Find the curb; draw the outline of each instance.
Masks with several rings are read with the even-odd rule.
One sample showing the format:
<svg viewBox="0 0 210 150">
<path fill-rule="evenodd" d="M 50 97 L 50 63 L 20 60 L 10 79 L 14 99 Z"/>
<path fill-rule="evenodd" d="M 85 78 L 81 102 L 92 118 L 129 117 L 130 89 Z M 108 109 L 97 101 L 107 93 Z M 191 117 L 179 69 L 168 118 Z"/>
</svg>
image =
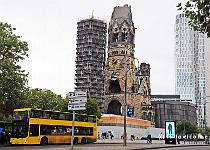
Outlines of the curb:
<svg viewBox="0 0 210 150">
<path fill-rule="evenodd" d="M 138 148 L 134 148 L 130 147 L 130 150 L 143 150 L 154 149 L 167 148 L 182 147 L 190 147 L 199 146 L 203 146 L 210 147 L 210 143 L 209 145 L 199 144 L 189 144 L 183 145 L 185 144 L 177 145 L 179 144 L 175 145 L 171 144 L 173 145 L 168 145 L 158 146 L 150 147 Z M 92 143 L 95 145 L 100 144 L 104 144 L 104 145 L 108 144 L 112 145 L 121 144 L 123 143 Z M 135 143 L 136 144 L 142 145 L 140 144 L 147 144 L 145 143 Z M 128 145 L 131 144 L 131 143 L 127 143 Z M 132 143 L 133 145 L 134 143 Z"/>
<path fill-rule="evenodd" d="M 199 146 L 203 146 L 210 147 L 210 145 L 178 145 L 180 146 L 176 145 L 172 145 L 174 146 L 161 146 L 157 147 L 159 146 L 155 147 L 143 148 L 137 148 L 139 149 L 135 148 L 130 150 L 143 150 L 154 149 L 167 148 L 181 147 L 188 147 Z"/>
</svg>

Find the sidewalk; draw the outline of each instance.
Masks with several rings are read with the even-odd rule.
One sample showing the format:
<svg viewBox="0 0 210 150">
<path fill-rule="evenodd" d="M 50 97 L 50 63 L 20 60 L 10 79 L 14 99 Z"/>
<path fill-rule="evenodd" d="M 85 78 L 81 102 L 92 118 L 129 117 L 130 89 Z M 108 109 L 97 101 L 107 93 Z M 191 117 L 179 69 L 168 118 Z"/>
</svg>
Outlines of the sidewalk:
<svg viewBox="0 0 210 150">
<path fill-rule="evenodd" d="M 112 139 L 114 140 L 108 139 L 100 139 L 100 140 L 98 139 L 96 143 L 99 144 L 103 144 L 107 143 L 112 144 L 118 144 L 123 143 L 123 139 Z M 184 143 L 182 140 L 180 144 L 176 144 L 178 145 L 190 145 L 188 144 L 193 145 L 199 144 L 197 145 L 203 145 L 204 143 L 204 141 L 199 141 L 195 143 L 191 141 L 189 142 L 190 141 L 185 141 L 185 144 Z M 126 140 L 128 144 L 132 143 L 132 144 L 136 143 L 137 145 L 137 143 L 140 144 L 146 144 L 148 145 L 146 140 L 138 140 L 132 141 L 129 139 Z M 166 145 L 164 140 L 152 140 L 152 144 L 159 144 Z M 169 145 L 171 145 L 170 143 Z"/>
<path fill-rule="evenodd" d="M 174 144 L 167 144 L 163 143 L 166 141 L 162 140 L 154 140 L 153 139 L 152 144 L 148 144 L 147 145 L 146 140 L 134 140 L 136 141 L 127 140 L 127 146 L 123 146 L 123 140 L 121 139 L 117 139 L 109 140 L 111 139 L 107 139 L 103 140 L 99 140 L 95 143 L 100 144 L 101 144 L 100 149 L 101 150 L 106 150 L 104 149 L 113 150 L 137 150 L 154 149 L 160 148 L 173 147 L 179 147 L 196 146 L 209 146 L 210 149 L 210 145 L 205 145 L 204 142 L 200 142 L 194 143 L 190 142 L 185 142 L 185 145 L 182 141 L 180 144 L 172 145 Z M 100 147 L 92 147 L 89 149 L 94 150 L 95 150 L 99 148 Z M 89 150 L 88 146 L 85 150 Z"/>
</svg>

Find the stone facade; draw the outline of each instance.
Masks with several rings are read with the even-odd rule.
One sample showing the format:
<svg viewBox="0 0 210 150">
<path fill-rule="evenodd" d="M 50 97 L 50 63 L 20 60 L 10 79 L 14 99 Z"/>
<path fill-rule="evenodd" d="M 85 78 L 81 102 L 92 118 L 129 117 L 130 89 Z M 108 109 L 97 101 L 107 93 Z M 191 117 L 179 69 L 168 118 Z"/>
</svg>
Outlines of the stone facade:
<svg viewBox="0 0 210 150">
<path fill-rule="evenodd" d="M 134 113 L 131 117 L 139 118 L 139 119 L 143 118 L 143 113 L 150 117 L 146 117 L 146 119 L 153 121 L 154 112 L 152 108 L 143 111 L 142 106 L 151 106 L 150 96 L 151 91 L 150 86 L 150 64 L 142 63 L 136 67 L 135 62 L 134 51 L 135 43 L 134 45 L 135 29 L 132 19 L 131 7 L 127 5 L 115 7 L 113 12 L 111 18 L 108 29 L 108 57 L 106 62 L 105 71 L 105 78 L 104 83 L 105 87 L 104 106 L 104 112 L 109 114 L 122 115 L 126 112 L 128 112 L 123 110 L 125 103 L 125 94 L 127 101 L 127 107 L 134 107 Z"/>
</svg>

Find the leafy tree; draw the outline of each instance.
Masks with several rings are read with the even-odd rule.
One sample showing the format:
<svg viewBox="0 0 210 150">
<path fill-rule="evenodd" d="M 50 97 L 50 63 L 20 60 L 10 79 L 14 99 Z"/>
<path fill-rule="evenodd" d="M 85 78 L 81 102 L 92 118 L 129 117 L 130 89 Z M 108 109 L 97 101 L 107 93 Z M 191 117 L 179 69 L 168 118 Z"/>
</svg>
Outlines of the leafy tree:
<svg viewBox="0 0 210 150">
<path fill-rule="evenodd" d="M 56 95 L 56 94 L 49 90 L 46 91 L 37 89 L 31 89 L 26 92 L 25 99 L 24 103 L 22 103 L 23 107 L 28 107 L 37 109 L 50 110 L 63 111 L 67 111 L 68 102 L 63 99 L 60 95 Z"/>
<path fill-rule="evenodd" d="M 97 100 L 95 98 L 91 98 L 87 100 L 86 109 L 86 114 L 91 115 L 96 115 L 99 119 L 101 116 L 101 114 Z"/>
<path fill-rule="evenodd" d="M 207 33 L 207 36 L 210 37 L 210 4 L 210 0 L 188 0 L 183 8 L 183 5 L 180 3 L 178 3 L 177 8 L 178 6 L 178 10 L 183 10 L 184 14 L 185 12 L 186 17 L 190 18 L 190 22 L 189 23 L 193 28 L 195 31 L 199 31 L 203 33 Z"/>
<path fill-rule="evenodd" d="M 0 120 L 8 117 L 12 112 L 15 107 L 19 107 L 20 103 L 19 103 L 23 98 L 24 96 L 25 86 L 27 83 L 27 75 L 24 70 L 23 70 L 19 64 L 21 60 L 23 60 L 27 57 L 28 45 L 25 41 L 21 41 L 21 37 L 16 35 L 13 33 L 16 29 L 11 27 L 11 25 L 6 23 L 0 22 L 0 109 Z"/>
<path fill-rule="evenodd" d="M 197 129 L 195 128 L 198 128 L 189 121 L 187 120 L 182 120 L 178 122 L 176 126 L 177 130 L 177 133 L 180 134 L 184 135 L 187 134 L 185 135 L 190 134 L 195 134 Z"/>
<path fill-rule="evenodd" d="M 210 136 L 210 128 L 208 127 L 205 128 L 207 129 L 199 127 L 198 129 L 198 133 L 199 133 L 204 136 L 206 135 Z"/>
<path fill-rule="evenodd" d="M 198 134 L 201 134 L 203 137 L 208 136 L 209 138 L 210 134 L 210 129 L 208 126 L 205 130 L 205 128 L 198 127 L 197 125 L 193 125 L 191 122 L 186 120 L 183 120 L 178 122 L 176 127 L 177 129 L 177 134 L 180 135 L 196 135 L 198 138 Z"/>
</svg>

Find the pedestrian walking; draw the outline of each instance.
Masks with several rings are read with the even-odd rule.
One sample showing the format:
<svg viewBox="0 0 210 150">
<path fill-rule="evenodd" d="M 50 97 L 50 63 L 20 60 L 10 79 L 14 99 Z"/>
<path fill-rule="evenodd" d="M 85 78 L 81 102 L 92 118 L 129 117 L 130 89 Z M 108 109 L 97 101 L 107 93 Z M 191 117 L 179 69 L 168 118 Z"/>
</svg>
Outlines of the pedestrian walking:
<svg viewBox="0 0 210 150">
<path fill-rule="evenodd" d="M 147 143 L 149 144 L 153 143 L 152 142 L 151 134 L 148 134 L 147 139 Z"/>
<path fill-rule="evenodd" d="M 110 139 L 112 140 L 114 136 L 113 131 L 110 131 Z"/>
</svg>

